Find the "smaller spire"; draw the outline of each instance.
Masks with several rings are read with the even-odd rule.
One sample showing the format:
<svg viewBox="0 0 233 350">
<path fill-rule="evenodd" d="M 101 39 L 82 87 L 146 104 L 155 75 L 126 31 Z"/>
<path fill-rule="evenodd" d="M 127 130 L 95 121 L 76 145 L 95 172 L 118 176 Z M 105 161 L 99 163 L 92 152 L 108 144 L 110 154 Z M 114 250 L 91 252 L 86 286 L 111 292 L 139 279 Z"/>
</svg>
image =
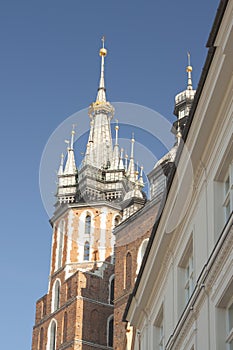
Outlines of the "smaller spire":
<svg viewBox="0 0 233 350">
<path fill-rule="evenodd" d="M 124 170 L 123 158 L 123 154 L 124 150 L 125 149 L 121 148 L 120 155 L 119 169 Z"/>
<path fill-rule="evenodd" d="M 140 170 L 139 185 L 142 187 L 144 187 L 143 176 L 143 165 L 142 167 L 141 165 Z"/>
<path fill-rule="evenodd" d="M 116 123 L 115 130 L 116 132 L 115 145 L 118 145 L 118 134 L 119 128 L 118 121 L 116 118 Z"/>
<path fill-rule="evenodd" d="M 119 129 L 118 120 L 116 120 L 116 124 L 115 129 L 116 133 L 115 146 L 114 144 L 113 154 L 112 169 L 116 169 L 115 170 L 119 169 L 120 152 L 119 148 L 118 139 L 118 133 Z"/>
<path fill-rule="evenodd" d="M 73 124 L 71 135 L 71 139 L 70 141 L 66 140 L 64 141 L 66 142 L 68 146 L 67 147 L 67 153 L 68 151 L 67 159 L 64 171 L 64 175 L 72 175 L 76 173 L 76 167 L 74 153 L 74 148 L 73 150 L 74 144 L 74 138 L 75 132 L 74 128 L 75 126 Z"/>
<path fill-rule="evenodd" d="M 186 71 L 188 74 L 188 81 L 187 90 L 193 90 L 192 83 L 192 74 L 191 76 L 192 71 L 192 67 L 190 61 L 190 54 L 189 52 L 187 53 L 188 59 L 188 66 L 186 67 Z"/>
<path fill-rule="evenodd" d="M 127 172 L 128 168 L 128 156 L 126 152 L 125 154 L 125 172 Z"/>
<path fill-rule="evenodd" d="M 58 172 L 58 176 L 63 175 L 63 171 L 64 159 L 64 155 L 65 154 L 61 153 L 61 160 Z"/>
<path fill-rule="evenodd" d="M 131 146 L 131 153 L 129 165 L 127 175 L 129 176 L 129 180 L 133 182 L 135 182 L 136 178 L 134 162 L 134 145 L 135 141 L 134 137 L 134 133 L 132 133 Z"/>
</svg>

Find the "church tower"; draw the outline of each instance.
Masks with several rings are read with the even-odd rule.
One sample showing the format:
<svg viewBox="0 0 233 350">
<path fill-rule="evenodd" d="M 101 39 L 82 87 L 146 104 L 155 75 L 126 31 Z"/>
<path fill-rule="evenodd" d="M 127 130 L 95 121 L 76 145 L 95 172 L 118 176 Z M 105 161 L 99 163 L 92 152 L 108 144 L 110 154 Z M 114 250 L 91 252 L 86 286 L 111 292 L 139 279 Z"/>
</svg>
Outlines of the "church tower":
<svg viewBox="0 0 233 350">
<path fill-rule="evenodd" d="M 123 152 L 120 148 L 118 142 L 119 124 L 115 124 L 115 142 L 114 147 L 111 132 L 111 121 L 114 115 L 114 107 L 107 101 L 104 75 L 106 51 L 103 38 L 103 45 L 99 52 L 101 59 L 101 69 L 99 86 L 96 99 L 89 107 L 90 130 L 84 158 L 78 170 L 75 159 L 74 129 L 72 130 L 66 156 L 62 155 L 58 175 L 58 182 L 54 215 L 50 221 L 53 230 L 50 272 L 48 290 L 47 294 L 38 300 L 36 306 L 36 317 L 33 331 L 32 350 L 58 350 L 65 349 L 70 350 L 113 349 L 113 323 L 114 277 L 114 239 L 113 230 L 115 226 L 141 208 L 145 202 L 145 195 L 142 191 L 143 185 L 142 176 L 135 172 L 134 163 L 134 136 L 131 141 L 131 156 L 129 164 L 123 162 Z"/>
</svg>

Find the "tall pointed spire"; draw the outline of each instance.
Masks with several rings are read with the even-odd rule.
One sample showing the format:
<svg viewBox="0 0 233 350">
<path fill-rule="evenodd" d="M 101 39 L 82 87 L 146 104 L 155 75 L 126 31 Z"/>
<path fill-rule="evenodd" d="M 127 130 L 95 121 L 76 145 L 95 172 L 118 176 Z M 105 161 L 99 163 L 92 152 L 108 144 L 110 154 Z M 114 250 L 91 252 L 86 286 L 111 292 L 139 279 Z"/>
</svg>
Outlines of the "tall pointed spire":
<svg viewBox="0 0 233 350">
<path fill-rule="evenodd" d="M 188 57 L 188 66 L 186 67 L 186 71 L 188 74 L 188 81 L 187 90 L 193 90 L 192 83 L 192 74 L 191 76 L 192 71 L 192 67 L 190 61 L 190 54 L 189 52 L 187 53 Z"/>
<path fill-rule="evenodd" d="M 100 81 L 96 101 L 91 104 L 88 111 L 89 116 L 91 120 L 91 125 L 88 144 L 85 158 L 83 164 L 87 164 L 88 153 L 89 151 L 89 159 L 92 163 L 92 165 L 100 169 L 107 169 L 111 166 L 113 159 L 113 152 L 111 131 L 110 122 L 114 115 L 114 108 L 110 103 L 106 101 L 106 94 L 104 78 L 104 61 L 107 51 L 104 45 L 105 43 L 104 36 L 102 39 L 102 47 L 99 52 L 101 59 L 101 68 Z"/>
<path fill-rule="evenodd" d="M 102 47 L 99 52 L 99 54 L 101 58 L 101 70 L 99 86 L 97 95 L 96 102 L 106 102 L 106 93 L 104 75 L 104 65 L 105 61 L 104 61 L 106 54 L 107 56 L 107 51 L 105 47 L 104 46 L 105 42 L 105 38 L 103 35 L 102 40 Z"/>
</svg>

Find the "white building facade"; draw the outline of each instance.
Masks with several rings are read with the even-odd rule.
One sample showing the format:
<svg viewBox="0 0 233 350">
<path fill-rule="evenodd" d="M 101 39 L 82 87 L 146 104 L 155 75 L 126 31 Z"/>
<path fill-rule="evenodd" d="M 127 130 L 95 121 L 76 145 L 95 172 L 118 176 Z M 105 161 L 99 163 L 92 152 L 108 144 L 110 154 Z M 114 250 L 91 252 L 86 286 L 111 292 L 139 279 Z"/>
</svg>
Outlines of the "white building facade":
<svg viewBox="0 0 233 350">
<path fill-rule="evenodd" d="M 165 349 L 190 350 L 229 350 L 233 349 L 233 217 L 232 213 L 233 203 L 233 0 L 221 1 L 207 45 L 209 49 L 206 61 L 190 114 L 183 132 L 184 143 L 180 139 L 175 162 L 176 166 L 171 173 L 168 182 L 168 190 L 163 202 L 163 209 L 156 222 L 142 264 L 135 287 L 128 302 L 124 317 L 137 331 L 134 347 L 135 350 L 161 350 Z"/>
</svg>

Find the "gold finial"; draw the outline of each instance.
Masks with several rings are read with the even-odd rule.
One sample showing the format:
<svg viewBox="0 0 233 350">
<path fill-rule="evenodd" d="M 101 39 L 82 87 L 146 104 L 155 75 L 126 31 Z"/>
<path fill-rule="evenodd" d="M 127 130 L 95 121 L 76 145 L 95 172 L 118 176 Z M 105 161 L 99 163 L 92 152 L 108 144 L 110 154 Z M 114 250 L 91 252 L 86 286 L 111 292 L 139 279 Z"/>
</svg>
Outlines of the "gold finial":
<svg viewBox="0 0 233 350">
<path fill-rule="evenodd" d="M 103 45 L 99 52 L 99 55 L 105 57 L 107 55 L 107 51 L 105 47 L 104 48 L 105 41 L 105 37 L 103 36 L 101 40 L 102 40 Z"/>
<path fill-rule="evenodd" d="M 118 119 L 116 119 L 116 121 L 115 130 L 119 130 Z"/>
<path fill-rule="evenodd" d="M 192 72 L 192 67 L 190 61 L 190 52 L 187 52 L 188 60 L 188 66 L 186 68 L 186 72 Z"/>
</svg>

